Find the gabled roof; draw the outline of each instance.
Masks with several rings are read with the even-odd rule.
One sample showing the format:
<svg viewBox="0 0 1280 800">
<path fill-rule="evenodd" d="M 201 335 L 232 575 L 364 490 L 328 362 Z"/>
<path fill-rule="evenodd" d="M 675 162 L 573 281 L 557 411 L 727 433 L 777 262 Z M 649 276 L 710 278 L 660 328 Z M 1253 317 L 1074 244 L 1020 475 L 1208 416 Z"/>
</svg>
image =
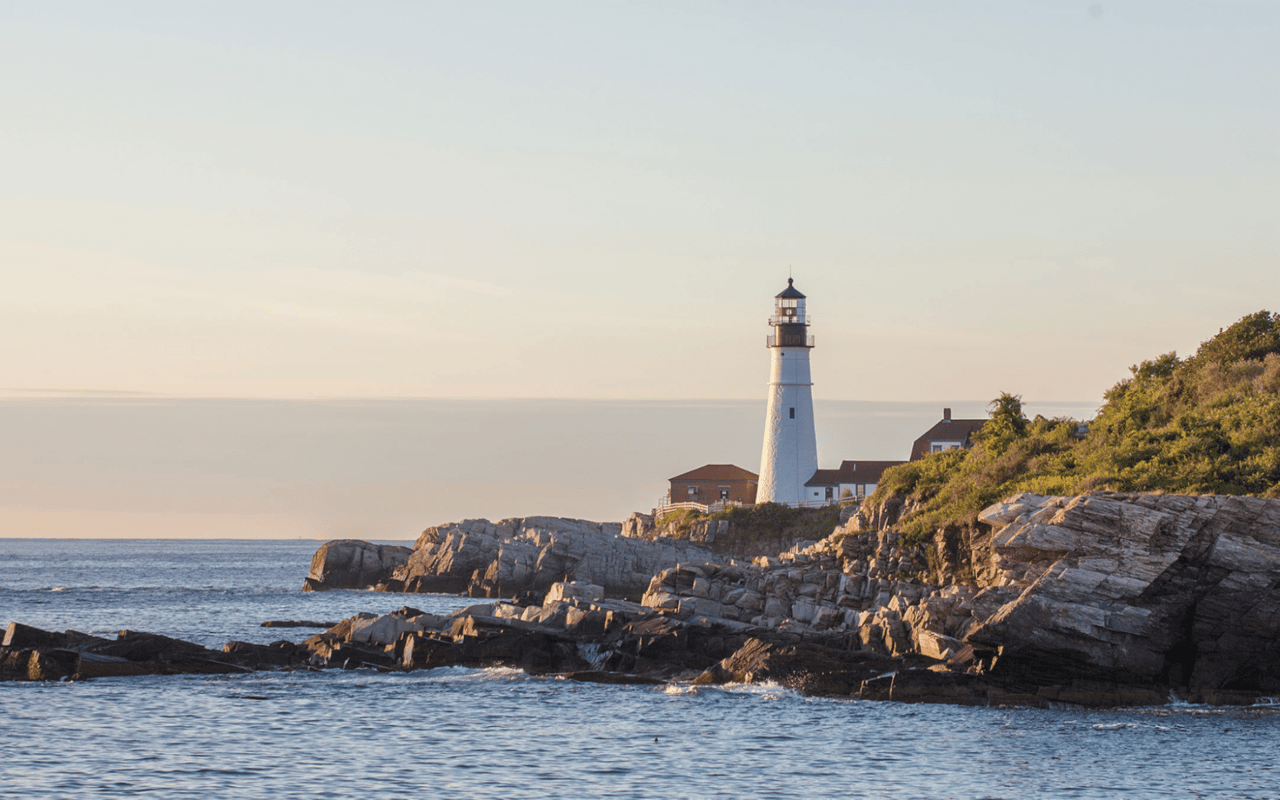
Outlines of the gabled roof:
<svg viewBox="0 0 1280 800">
<path fill-rule="evenodd" d="M 968 447 L 970 443 L 970 437 L 986 423 L 987 419 L 956 419 L 948 420 L 944 419 L 937 423 L 913 443 L 910 458 L 912 462 L 930 453 L 930 443 L 940 441 L 953 441 L 960 442 L 962 447 Z"/>
<path fill-rule="evenodd" d="M 899 461 L 859 461 L 845 460 L 838 469 L 830 470 L 817 470 L 812 478 L 807 482 L 805 486 L 823 486 L 845 484 L 857 484 L 878 483 L 886 469 L 907 462 Z"/>
<path fill-rule="evenodd" d="M 805 485 L 808 486 L 834 486 L 840 483 L 838 469 L 818 469 Z"/>
<path fill-rule="evenodd" d="M 730 464 L 709 464 L 686 473 L 670 478 L 669 481 L 686 480 L 731 481 L 737 480 L 758 481 L 758 475 L 747 470 Z"/>
<path fill-rule="evenodd" d="M 793 287 L 793 279 L 789 278 L 787 288 L 777 295 L 776 295 L 777 298 L 789 299 L 804 299 L 806 296 Z"/>
</svg>

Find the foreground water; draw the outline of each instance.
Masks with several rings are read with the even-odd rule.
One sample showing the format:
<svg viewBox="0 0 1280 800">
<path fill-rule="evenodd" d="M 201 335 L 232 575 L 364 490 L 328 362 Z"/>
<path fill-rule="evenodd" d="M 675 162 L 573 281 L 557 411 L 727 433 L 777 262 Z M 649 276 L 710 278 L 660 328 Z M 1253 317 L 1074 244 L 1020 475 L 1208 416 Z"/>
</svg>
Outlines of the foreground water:
<svg viewBox="0 0 1280 800">
<path fill-rule="evenodd" d="M 1229 710 L 1185 706 L 1105 712 L 971 708 L 813 699 L 771 686 L 707 688 L 591 685 L 500 670 L 447 669 L 402 674 L 344 672 L 152 677 L 51 684 L 0 684 L 0 797 L 136 796 L 171 797 L 290 797 L 951 798 L 1280 797 L 1280 720 L 1269 707 Z M 316 542 L 0 540 L 0 620 L 105 633 L 123 628 L 147 630 L 214 645 L 233 639 L 256 641 L 306 637 L 312 631 L 260 628 L 264 619 L 337 619 L 362 610 L 385 612 L 407 603 L 437 613 L 469 602 L 461 598 L 345 592 L 302 594 L 299 589 Z"/>
</svg>

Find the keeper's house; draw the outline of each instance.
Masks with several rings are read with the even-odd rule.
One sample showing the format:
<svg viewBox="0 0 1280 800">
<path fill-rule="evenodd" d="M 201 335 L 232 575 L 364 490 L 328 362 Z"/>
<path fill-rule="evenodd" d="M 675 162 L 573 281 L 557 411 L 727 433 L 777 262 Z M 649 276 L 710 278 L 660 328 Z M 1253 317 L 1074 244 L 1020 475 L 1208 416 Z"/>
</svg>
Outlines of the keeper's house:
<svg viewBox="0 0 1280 800">
<path fill-rule="evenodd" d="M 817 506 L 838 502 L 843 499 L 861 499 L 873 493 L 883 473 L 887 468 L 905 463 L 901 461 L 853 461 L 845 460 L 838 469 L 829 470 L 819 469 L 806 484 L 807 496 L 806 505 Z"/>
<path fill-rule="evenodd" d="M 981 428 L 988 420 L 984 419 L 951 419 L 951 408 L 944 408 L 942 419 L 914 442 L 910 456 L 910 461 L 916 461 L 931 453 L 961 448 L 971 447 L 971 436 Z"/>
<path fill-rule="evenodd" d="M 758 481 L 757 474 L 731 464 L 709 464 L 686 473 L 670 478 L 670 503 L 692 502 L 707 505 L 721 501 L 727 501 L 748 505 L 755 504 Z"/>
</svg>

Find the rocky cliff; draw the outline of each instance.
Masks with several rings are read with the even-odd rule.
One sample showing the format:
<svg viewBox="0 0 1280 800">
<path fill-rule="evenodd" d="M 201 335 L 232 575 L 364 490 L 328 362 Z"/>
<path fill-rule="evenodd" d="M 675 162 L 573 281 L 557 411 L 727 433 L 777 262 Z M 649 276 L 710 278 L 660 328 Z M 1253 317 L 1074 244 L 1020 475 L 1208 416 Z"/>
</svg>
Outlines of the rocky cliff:
<svg viewBox="0 0 1280 800">
<path fill-rule="evenodd" d="M 543 594 L 554 582 L 575 581 L 601 585 L 612 598 L 639 599 L 654 574 L 684 561 L 711 561 L 717 557 L 693 543 L 667 540 L 648 541 L 620 536 L 622 525 L 551 517 L 528 517 L 491 522 L 480 518 L 426 529 L 411 550 L 352 553 L 364 543 L 345 541 L 329 543 L 316 553 L 306 585 L 312 589 L 377 587 L 395 591 L 448 593 L 480 597 L 510 597 L 523 593 Z M 337 576 L 352 576 L 354 580 L 342 581 Z M 382 565 L 376 570 L 364 568 L 374 564 Z"/>
<path fill-rule="evenodd" d="M 536 607 L 551 584 L 572 580 L 601 586 L 601 596 L 639 601 L 646 613 L 755 644 L 707 669 L 706 681 L 790 674 L 828 675 L 832 662 L 923 658 L 931 669 L 897 672 L 887 687 L 859 683 L 858 696 L 973 702 L 1116 704 L 1160 702 L 1172 693 L 1190 700 L 1233 703 L 1280 693 L 1280 501 L 1247 497 L 1093 493 L 1072 498 L 1022 494 L 984 510 L 976 527 L 944 530 L 921 544 L 906 546 L 891 527 L 904 508 L 901 500 L 862 510 L 821 541 L 800 543 L 780 555 L 739 562 L 683 542 L 624 538 L 616 526 L 550 518 L 465 522 L 426 530 L 405 562 L 380 579 L 384 587 L 508 598 L 527 591 L 520 608 Z M 807 647 L 822 661 L 803 666 Z"/>
<path fill-rule="evenodd" d="M 1133 697 L 1132 688 L 1212 700 L 1280 693 L 1280 501 L 1243 497 L 1095 493 L 1071 498 L 1023 494 L 984 510 L 977 530 L 945 530 L 923 545 L 905 548 L 893 532 L 858 530 L 870 522 L 889 524 L 902 507 L 871 508 L 826 539 L 744 568 L 692 567 L 656 575 L 643 602 L 677 616 L 710 615 L 773 629 L 845 634 L 854 649 L 893 656 L 915 653 L 936 658 L 1012 692 L 1054 701 L 1101 704 Z"/>
</svg>

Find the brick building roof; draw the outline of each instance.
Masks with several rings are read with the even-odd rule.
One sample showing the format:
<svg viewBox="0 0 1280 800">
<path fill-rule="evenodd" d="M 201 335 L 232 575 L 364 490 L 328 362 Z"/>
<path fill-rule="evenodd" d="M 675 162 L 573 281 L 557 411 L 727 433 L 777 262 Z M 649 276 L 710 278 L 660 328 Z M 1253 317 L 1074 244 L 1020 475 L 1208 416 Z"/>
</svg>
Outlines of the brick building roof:
<svg viewBox="0 0 1280 800">
<path fill-rule="evenodd" d="M 757 481 L 758 475 L 747 470 L 731 464 L 709 464 L 686 473 L 670 478 L 669 481 L 701 480 L 712 481 L 732 481 L 736 480 Z"/>
</svg>

